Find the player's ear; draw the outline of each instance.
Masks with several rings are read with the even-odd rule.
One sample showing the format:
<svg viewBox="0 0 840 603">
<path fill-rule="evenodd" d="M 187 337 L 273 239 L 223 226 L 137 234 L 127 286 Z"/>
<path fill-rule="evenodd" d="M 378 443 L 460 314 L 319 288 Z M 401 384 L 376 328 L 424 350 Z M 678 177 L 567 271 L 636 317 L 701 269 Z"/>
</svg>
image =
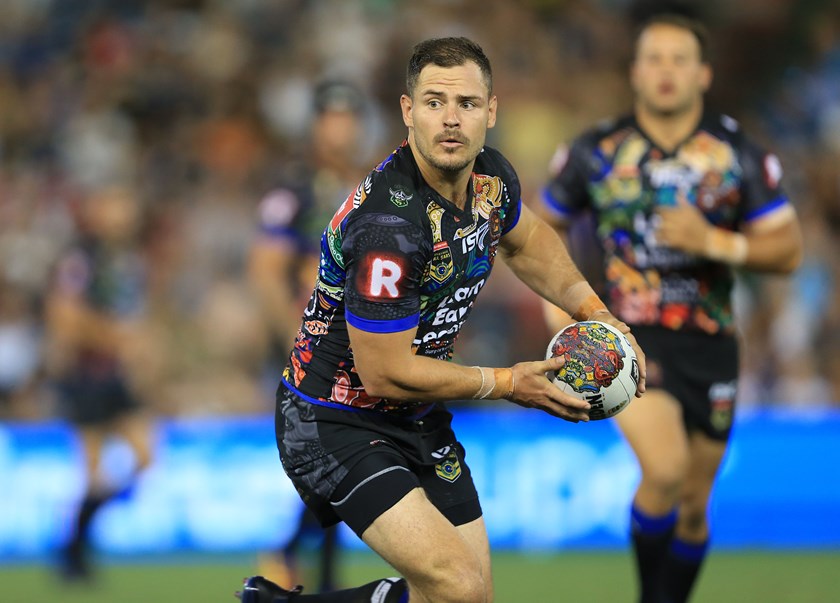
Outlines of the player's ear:
<svg viewBox="0 0 840 603">
<path fill-rule="evenodd" d="M 638 76 L 636 62 L 634 61 L 630 64 L 629 71 L 629 79 L 631 87 L 634 93 L 638 93 L 639 87 L 637 84 L 637 80 Z"/>
<path fill-rule="evenodd" d="M 495 95 L 490 98 L 488 108 L 489 108 L 488 115 L 487 128 L 493 128 L 496 122 L 497 108 L 497 98 Z"/>
<path fill-rule="evenodd" d="M 400 98 L 400 103 L 403 121 L 406 127 L 413 127 L 413 117 L 411 112 L 413 104 L 411 97 L 406 94 L 402 94 Z"/>
<path fill-rule="evenodd" d="M 713 77 L 713 71 L 711 65 L 708 63 L 703 63 L 701 66 L 700 82 L 701 88 L 704 93 L 709 89 L 712 83 Z"/>
</svg>

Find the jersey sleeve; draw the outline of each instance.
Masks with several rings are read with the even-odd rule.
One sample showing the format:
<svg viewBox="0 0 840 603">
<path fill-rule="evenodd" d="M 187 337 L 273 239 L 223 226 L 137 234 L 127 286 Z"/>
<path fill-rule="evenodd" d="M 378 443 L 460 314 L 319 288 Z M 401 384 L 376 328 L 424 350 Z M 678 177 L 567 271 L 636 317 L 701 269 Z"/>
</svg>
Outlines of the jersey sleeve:
<svg viewBox="0 0 840 603">
<path fill-rule="evenodd" d="M 422 228 L 404 217 L 388 213 L 365 212 L 348 220 L 342 244 L 342 253 L 345 259 L 346 274 L 345 291 L 345 317 L 348 323 L 363 331 L 381 333 L 405 331 L 418 325 L 420 313 L 420 286 L 426 263 L 430 255 L 429 244 Z"/>
<path fill-rule="evenodd" d="M 743 173 L 742 180 L 742 196 L 744 203 L 741 218 L 742 222 L 747 223 L 766 216 L 785 207 L 789 204 L 789 199 L 781 187 L 782 171 L 781 163 L 775 154 L 769 153 L 748 141 L 743 141 L 741 151 L 741 161 Z"/>
<path fill-rule="evenodd" d="M 508 160 L 498 153 L 498 157 L 501 164 L 501 175 L 507 190 L 507 196 L 506 203 L 503 207 L 503 211 L 501 225 L 501 231 L 502 235 L 506 234 L 515 227 L 519 220 L 521 213 L 522 199 L 521 184 L 518 176 L 515 170 Z"/>
<path fill-rule="evenodd" d="M 278 188 L 269 192 L 260 202 L 258 209 L 259 231 L 263 237 L 272 240 L 296 240 L 300 236 L 295 227 L 295 221 L 301 209 L 302 203 L 298 195 L 293 191 L 287 188 Z"/>
<path fill-rule="evenodd" d="M 591 163 L 592 145 L 586 138 L 580 138 L 574 142 L 570 148 L 565 145 L 560 146 L 551 161 L 550 168 L 551 177 L 542 191 L 542 200 L 549 210 L 560 219 L 567 219 L 588 205 L 588 193 L 587 186 L 589 179 L 589 167 Z"/>
</svg>

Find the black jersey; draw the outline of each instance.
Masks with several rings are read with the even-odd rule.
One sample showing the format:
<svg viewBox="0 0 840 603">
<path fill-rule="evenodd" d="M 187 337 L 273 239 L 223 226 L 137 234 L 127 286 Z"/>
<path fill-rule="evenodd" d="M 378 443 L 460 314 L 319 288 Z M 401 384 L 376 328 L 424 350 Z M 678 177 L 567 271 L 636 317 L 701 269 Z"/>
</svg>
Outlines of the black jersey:
<svg viewBox="0 0 840 603">
<path fill-rule="evenodd" d="M 722 115 L 706 114 L 692 135 L 670 153 L 662 150 L 645 135 L 632 115 L 584 133 L 559 160 L 555 174 L 544 190 L 543 199 L 550 208 L 565 220 L 583 208 L 591 210 L 596 217 L 597 237 L 603 249 L 606 295 L 612 313 L 630 325 L 658 325 L 673 329 L 699 330 L 710 333 L 732 331 L 731 293 L 734 277 L 730 266 L 657 244 L 656 237 L 656 207 L 686 201 L 698 207 L 713 226 L 738 231 L 745 223 L 786 207 L 788 199 L 780 187 L 781 167 L 776 157 L 757 148 L 744 135 L 735 119 Z"/>
<path fill-rule="evenodd" d="M 368 396 L 355 369 L 346 323 L 364 331 L 386 333 L 417 329 L 412 347 L 415 354 L 450 361 L 458 334 L 492 269 L 500 238 L 517 223 L 521 208 L 520 184 L 512 167 L 498 151 L 485 147 L 476 159 L 465 209 L 460 209 L 425 184 L 409 146 L 405 143 L 370 173 L 336 213 L 322 235 L 318 280 L 305 313 L 283 380 L 305 398 L 316 403 L 383 410 L 404 409 L 407 405 Z"/>
</svg>

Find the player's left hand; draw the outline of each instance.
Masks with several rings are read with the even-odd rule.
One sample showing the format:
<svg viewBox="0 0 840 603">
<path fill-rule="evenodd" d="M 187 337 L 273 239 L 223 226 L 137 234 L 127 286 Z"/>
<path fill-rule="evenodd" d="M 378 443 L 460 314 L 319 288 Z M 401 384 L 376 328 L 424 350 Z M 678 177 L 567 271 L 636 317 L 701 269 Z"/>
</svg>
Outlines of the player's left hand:
<svg viewBox="0 0 840 603">
<path fill-rule="evenodd" d="M 629 326 L 615 317 L 608 310 L 600 310 L 590 315 L 588 319 L 603 322 L 614 327 L 624 334 L 625 334 L 633 347 L 636 354 L 639 367 L 639 381 L 636 393 L 636 397 L 641 397 L 645 390 L 646 386 L 646 368 L 645 355 L 631 331 Z"/>
<path fill-rule="evenodd" d="M 656 211 L 659 221 L 655 234 L 658 242 L 662 245 L 696 255 L 704 255 L 708 234 L 712 226 L 698 208 L 680 195 L 676 206 L 659 206 Z"/>
</svg>

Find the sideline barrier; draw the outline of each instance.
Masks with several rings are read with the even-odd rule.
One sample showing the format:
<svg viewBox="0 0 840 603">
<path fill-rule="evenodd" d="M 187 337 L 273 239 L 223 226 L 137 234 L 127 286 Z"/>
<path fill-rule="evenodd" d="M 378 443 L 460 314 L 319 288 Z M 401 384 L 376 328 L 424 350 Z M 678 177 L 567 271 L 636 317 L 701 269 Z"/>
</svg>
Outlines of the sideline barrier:
<svg viewBox="0 0 840 603">
<path fill-rule="evenodd" d="M 295 524 L 301 505 L 278 460 L 273 436 L 273 418 L 258 417 L 242 419 L 193 419 L 159 422 L 156 460 L 131 493 L 106 506 L 93 524 L 96 546 L 105 552 L 130 554 L 190 551 L 243 551 L 271 548 L 288 537 Z M 628 521 L 627 506 L 639 475 L 635 461 L 611 422 L 570 425 L 541 413 L 514 408 L 498 409 L 456 409 L 455 429 L 467 450 L 467 459 L 479 489 L 492 546 L 511 549 L 581 549 L 625 547 Z M 840 432 L 840 413 L 797 419 L 792 413 L 762 413 L 739 418 L 733 442 L 724 464 L 712 504 L 714 545 L 723 548 L 840 548 L 840 484 L 836 462 Z M 0 558 L 8 561 L 46 555 L 66 536 L 72 511 L 83 489 L 78 443 L 64 424 L 52 423 L 32 425 L 0 424 Z M 108 448 L 104 468 L 117 485 L 133 462 L 126 449 L 117 443 Z M 348 546 L 364 546 L 346 529 L 343 533 Z"/>
</svg>

